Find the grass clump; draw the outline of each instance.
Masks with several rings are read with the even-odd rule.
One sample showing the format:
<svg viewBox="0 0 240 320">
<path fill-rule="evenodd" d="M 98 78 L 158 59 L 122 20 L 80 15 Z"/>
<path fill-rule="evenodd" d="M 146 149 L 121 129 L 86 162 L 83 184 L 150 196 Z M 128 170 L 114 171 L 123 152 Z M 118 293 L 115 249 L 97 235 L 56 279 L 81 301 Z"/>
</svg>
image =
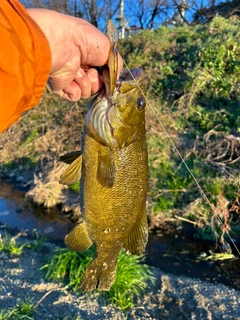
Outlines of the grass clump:
<svg viewBox="0 0 240 320">
<path fill-rule="evenodd" d="M 21 245 L 17 243 L 17 240 L 19 236 L 19 234 L 14 237 L 10 237 L 10 235 L 6 234 L 3 237 L 0 233 L 0 251 L 1 251 L 10 255 L 16 255 L 18 256 L 22 254 L 24 248 L 27 244 L 25 243 Z"/>
<path fill-rule="evenodd" d="M 34 307 L 34 304 L 32 299 L 31 298 L 27 298 L 23 300 L 19 300 L 15 306 L 8 310 L 4 309 L 3 308 L 0 312 L 0 320 L 22 320 L 20 319 L 27 320 L 35 320 L 34 315 L 37 313 Z"/>
<path fill-rule="evenodd" d="M 55 250 L 54 254 L 48 263 L 41 268 L 41 270 L 46 269 L 46 278 L 50 280 L 63 282 L 67 279 L 69 287 L 73 288 L 75 290 L 79 289 L 80 282 L 86 268 L 86 267 L 94 257 L 94 253 L 93 248 L 89 249 L 88 251 L 83 253 L 79 252 L 71 251 L 65 248 L 63 249 L 59 249 Z"/>
<path fill-rule="evenodd" d="M 115 282 L 109 292 L 101 293 L 101 296 L 108 300 L 114 305 L 123 310 L 128 309 L 134 306 L 134 297 L 142 294 L 146 290 L 148 281 L 154 282 L 154 278 L 152 273 L 150 267 L 142 263 L 143 259 L 136 256 L 126 254 L 123 250 L 119 253 L 118 260 L 116 278 Z M 67 281 L 69 286 L 75 290 L 79 290 L 80 281 L 88 264 L 90 263 L 94 256 L 94 251 L 92 246 L 87 252 L 80 253 L 66 249 L 60 249 L 56 250 L 54 255 L 49 262 L 40 269 L 46 269 L 46 278 L 55 281 Z"/>
<path fill-rule="evenodd" d="M 108 300 L 119 308 L 125 310 L 134 307 L 134 297 L 139 296 L 144 293 L 148 286 L 149 281 L 153 283 L 156 281 L 153 275 L 149 266 L 143 263 L 144 257 L 140 258 L 134 255 L 129 255 L 122 251 L 121 251 L 118 258 L 118 262 L 116 275 L 116 279 L 114 283 L 108 292 L 104 292 L 103 294 Z"/>
</svg>

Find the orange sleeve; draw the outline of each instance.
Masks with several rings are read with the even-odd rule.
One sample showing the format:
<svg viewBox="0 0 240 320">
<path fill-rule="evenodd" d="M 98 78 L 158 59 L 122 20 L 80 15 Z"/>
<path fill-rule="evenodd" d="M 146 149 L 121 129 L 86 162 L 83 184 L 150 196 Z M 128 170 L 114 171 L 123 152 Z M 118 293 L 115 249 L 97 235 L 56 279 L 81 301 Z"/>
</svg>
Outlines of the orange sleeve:
<svg viewBox="0 0 240 320">
<path fill-rule="evenodd" d="M 49 44 L 43 33 L 35 22 L 33 21 L 24 8 L 17 0 L 0 0 L 0 132 L 2 132 L 10 126 L 11 124 L 19 119 L 21 113 L 31 108 L 38 103 L 43 92 L 50 72 L 51 64 L 51 54 Z"/>
</svg>

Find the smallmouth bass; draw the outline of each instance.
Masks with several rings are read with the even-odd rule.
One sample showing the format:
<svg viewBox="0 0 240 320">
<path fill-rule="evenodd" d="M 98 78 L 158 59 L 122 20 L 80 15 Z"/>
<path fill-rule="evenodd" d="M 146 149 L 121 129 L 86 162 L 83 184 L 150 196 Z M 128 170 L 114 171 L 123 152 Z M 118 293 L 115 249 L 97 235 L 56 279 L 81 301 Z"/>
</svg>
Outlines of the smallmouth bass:
<svg viewBox="0 0 240 320">
<path fill-rule="evenodd" d="M 80 178 L 80 202 L 82 217 L 78 224 L 65 238 L 65 243 L 70 249 L 78 251 L 86 251 L 93 243 L 95 247 L 95 258 L 88 266 L 82 279 L 80 286 L 83 291 L 91 291 L 95 289 L 104 290 L 109 290 L 115 279 L 118 253 L 123 248 L 131 254 L 141 255 L 145 248 L 148 237 L 148 229 L 146 213 L 146 199 L 148 179 L 148 166 L 145 124 L 145 101 L 137 84 L 141 85 L 144 72 L 140 69 L 131 69 L 135 81 L 127 70 L 123 70 L 118 81 L 114 77 L 110 77 L 111 69 L 109 65 L 109 70 L 105 70 L 104 75 L 105 86 L 91 102 L 85 120 L 80 152 L 74 152 L 61 157 L 62 162 L 71 163 L 60 179 L 60 183 L 70 184 Z M 113 84 L 111 79 L 115 79 Z"/>
</svg>

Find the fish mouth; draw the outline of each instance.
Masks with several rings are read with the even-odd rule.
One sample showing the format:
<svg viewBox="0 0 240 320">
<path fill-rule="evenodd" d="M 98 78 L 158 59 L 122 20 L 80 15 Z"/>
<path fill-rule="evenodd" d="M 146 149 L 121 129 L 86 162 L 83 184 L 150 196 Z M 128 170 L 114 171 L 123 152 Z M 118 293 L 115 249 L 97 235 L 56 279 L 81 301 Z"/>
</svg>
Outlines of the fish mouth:
<svg viewBox="0 0 240 320">
<path fill-rule="evenodd" d="M 116 85 L 121 84 L 119 83 L 125 82 L 137 80 L 142 76 L 143 72 L 143 70 L 141 68 L 127 69 L 126 68 L 121 71 L 119 78 L 116 82 Z"/>
<path fill-rule="evenodd" d="M 116 82 L 116 89 L 119 93 L 123 93 L 123 94 L 128 92 L 135 88 L 140 86 L 142 82 L 143 76 L 143 71 L 141 68 L 127 69 L 126 68 L 121 71 L 119 79 Z"/>
</svg>

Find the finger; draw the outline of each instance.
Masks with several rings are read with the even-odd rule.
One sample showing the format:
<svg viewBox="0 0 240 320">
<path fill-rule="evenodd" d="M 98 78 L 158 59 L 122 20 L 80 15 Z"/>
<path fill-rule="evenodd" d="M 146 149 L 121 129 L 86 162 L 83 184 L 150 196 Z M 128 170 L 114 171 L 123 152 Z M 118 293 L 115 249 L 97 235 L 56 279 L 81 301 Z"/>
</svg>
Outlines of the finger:
<svg viewBox="0 0 240 320">
<path fill-rule="evenodd" d="M 90 97 L 91 93 L 91 81 L 88 75 L 87 74 L 83 69 L 79 68 L 79 69 L 76 75 L 75 76 L 73 81 L 80 87 L 81 91 L 81 98 L 86 98 Z"/>
<path fill-rule="evenodd" d="M 64 88 L 62 90 L 54 91 L 56 93 L 61 97 L 71 101 L 77 101 L 81 98 L 86 98 L 90 97 L 91 94 L 95 93 L 101 88 L 101 84 L 100 77 L 96 69 L 92 68 L 87 71 L 87 73 L 86 73 L 80 68 L 74 78 L 72 82 Z"/>
<path fill-rule="evenodd" d="M 55 93 L 60 96 L 60 97 L 70 101 L 78 101 L 81 97 L 81 89 L 77 83 L 73 81 L 68 86 L 61 90 L 55 91 L 53 92 Z"/>
<path fill-rule="evenodd" d="M 102 88 L 102 84 L 101 77 L 97 70 L 94 68 L 90 68 L 87 72 L 87 76 L 88 76 L 91 82 L 91 94 L 95 94 L 96 93 Z"/>
</svg>

